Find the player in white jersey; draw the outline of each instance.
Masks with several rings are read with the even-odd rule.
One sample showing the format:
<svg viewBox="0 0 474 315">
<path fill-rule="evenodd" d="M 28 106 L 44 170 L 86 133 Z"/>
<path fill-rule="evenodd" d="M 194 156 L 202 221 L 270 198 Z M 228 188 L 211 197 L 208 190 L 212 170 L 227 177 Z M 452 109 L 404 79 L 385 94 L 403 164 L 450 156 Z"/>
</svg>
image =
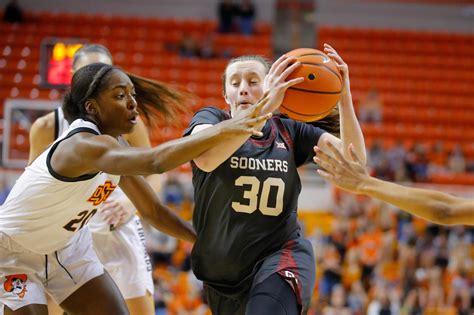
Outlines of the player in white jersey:
<svg viewBox="0 0 474 315">
<path fill-rule="evenodd" d="M 97 63 L 83 67 L 74 74 L 70 93 L 65 96 L 63 109 L 66 116 L 73 121 L 67 133 L 59 139 L 28 166 L 18 180 L 0 211 L 0 301 L 5 307 L 5 314 L 47 314 L 45 291 L 69 314 L 128 314 L 128 309 L 120 292 L 95 255 L 88 230 L 83 228 L 106 200 L 118 184 L 140 212 L 141 216 L 163 232 L 191 242 L 195 241 L 195 233 L 191 226 L 161 203 L 149 185 L 140 175 L 164 172 L 196 157 L 218 143 L 242 134 L 262 135 L 254 127 L 270 117 L 268 115 L 258 116 L 261 108 L 269 99 L 265 98 L 256 106 L 236 117 L 198 134 L 166 143 L 154 148 L 131 148 L 119 144 L 117 138 L 132 131 L 137 122 L 138 113 L 134 85 L 126 74 L 113 66 Z"/>
<path fill-rule="evenodd" d="M 152 275 L 152 267 L 144 245 L 143 229 L 140 218 L 136 214 L 136 209 L 126 197 L 117 188 L 96 214 L 88 225 L 91 231 L 95 250 L 100 260 L 119 288 L 126 301 L 129 310 L 132 315 L 151 315 L 155 313 L 153 294 L 154 289 Z M 41 117 L 34 122 L 30 132 L 30 154 L 29 159 L 30 163 L 70 126 L 61 108 L 57 108 L 53 112 Z M 72 65 L 73 73 L 83 66 L 97 62 L 113 64 L 112 56 L 105 46 L 93 44 L 81 47 L 74 55 Z M 140 118 L 132 133 L 123 136 L 132 147 L 151 147 L 145 123 Z M 64 313 L 61 309 L 52 302 L 48 300 L 48 308 L 50 315 Z M 147 181 L 151 184 L 155 191 L 158 189 L 158 175 L 154 174 L 147 176 Z"/>
</svg>

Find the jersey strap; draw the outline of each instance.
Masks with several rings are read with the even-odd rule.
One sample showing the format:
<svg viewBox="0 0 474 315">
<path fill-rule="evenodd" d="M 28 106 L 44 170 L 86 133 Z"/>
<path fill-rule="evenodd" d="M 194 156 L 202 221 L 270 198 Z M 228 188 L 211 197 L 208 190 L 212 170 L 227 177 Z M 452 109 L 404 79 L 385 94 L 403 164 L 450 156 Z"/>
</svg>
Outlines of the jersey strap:
<svg viewBox="0 0 474 315">
<path fill-rule="evenodd" d="M 59 135 L 59 108 L 56 108 L 54 111 L 54 120 L 55 124 L 54 134 L 54 138 L 55 140 L 58 139 Z"/>
<path fill-rule="evenodd" d="M 67 182 L 71 182 L 82 181 L 91 179 L 97 175 L 98 173 L 82 175 L 78 177 L 66 177 L 59 174 L 54 171 L 51 165 L 51 159 L 54 152 L 58 145 L 63 141 L 78 133 L 82 132 L 86 132 L 98 135 L 99 133 L 95 130 L 90 128 L 84 127 L 74 129 L 65 136 L 65 137 L 58 141 L 53 144 L 47 156 L 46 163 L 49 171 L 52 176 L 57 179 L 61 181 Z"/>
</svg>

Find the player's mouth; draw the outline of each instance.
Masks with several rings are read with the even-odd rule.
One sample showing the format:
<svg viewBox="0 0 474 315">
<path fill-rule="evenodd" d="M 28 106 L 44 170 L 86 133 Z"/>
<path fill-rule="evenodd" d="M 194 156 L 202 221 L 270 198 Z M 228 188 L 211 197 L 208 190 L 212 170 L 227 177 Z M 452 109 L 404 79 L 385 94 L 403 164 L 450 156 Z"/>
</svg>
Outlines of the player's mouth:
<svg viewBox="0 0 474 315">
<path fill-rule="evenodd" d="M 130 119 L 129 117 L 129 122 L 130 122 L 135 125 L 136 123 L 137 125 L 138 119 L 138 115 L 133 115 Z"/>
<path fill-rule="evenodd" d="M 252 103 L 245 101 L 241 101 L 243 102 L 239 102 L 238 107 L 244 109 L 245 109 L 253 105 Z"/>
</svg>

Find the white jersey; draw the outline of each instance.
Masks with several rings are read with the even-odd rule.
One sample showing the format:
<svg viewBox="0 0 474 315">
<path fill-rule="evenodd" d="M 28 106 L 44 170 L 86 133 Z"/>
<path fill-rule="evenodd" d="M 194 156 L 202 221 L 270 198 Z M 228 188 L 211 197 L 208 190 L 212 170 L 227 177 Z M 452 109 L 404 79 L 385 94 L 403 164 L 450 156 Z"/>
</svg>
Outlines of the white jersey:
<svg viewBox="0 0 474 315">
<path fill-rule="evenodd" d="M 0 206 L 0 231 L 7 234 L 14 240 L 32 252 L 40 254 L 47 254 L 52 253 L 64 247 L 76 232 L 83 228 L 96 212 L 101 203 L 105 201 L 118 184 L 120 177 L 101 173 L 84 175 L 76 178 L 68 178 L 55 173 L 50 164 L 51 157 L 60 142 L 78 132 L 88 132 L 96 134 L 100 134 L 96 125 L 90 122 L 79 119 L 71 124 L 70 128 L 32 163 L 19 178 L 12 189 L 4 205 Z"/>
<path fill-rule="evenodd" d="M 112 230 L 109 224 L 106 223 L 100 211 L 89 222 L 87 226 L 92 233 L 94 248 L 100 260 L 119 288 L 125 299 L 130 299 L 140 297 L 146 295 L 146 290 L 153 294 L 154 290 L 153 282 L 151 273 L 152 269 L 151 262 L 144 243 L 144 233 L 140 218 L 136 214 L 127 222 L 116 229 Z M 69 124 L 65 118 L 61 106 L 55 110 L 55 139 L 61 136 L 67 131 Z M 110 200 L 121 198 L 125 195 L 118 186 L 109 197 Z"/>
</svg>

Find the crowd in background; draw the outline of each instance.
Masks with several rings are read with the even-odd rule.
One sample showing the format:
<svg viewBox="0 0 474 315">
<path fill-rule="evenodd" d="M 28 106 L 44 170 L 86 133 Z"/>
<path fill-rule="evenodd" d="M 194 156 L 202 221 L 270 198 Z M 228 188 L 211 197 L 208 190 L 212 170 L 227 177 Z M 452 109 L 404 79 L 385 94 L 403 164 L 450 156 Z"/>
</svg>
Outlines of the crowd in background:
<svg viewBox="0 0 474 315">
<path fill-rule="evenodd" d="M 317 283 L 309 315 L 360 315 L 364 314 L 373 315 L 465 315 L 472 314 L 474 294 L 474 230 L 463 226 L 447 227 L 431 224 L 374 199 L 354 195 L 335 190 L 334 195 L 335 206 L 332 213 L 333 217 L 329 233 L 324 233 L 321 229 L 309 227 L 310 222 L 300 221 L 306 236 L 313 244 L 316 256 Z M 189 263 L 191 247 L 148 227 L 147 236 L 148 248 L 155 266 L 156 296 L 157 314 L 210 314 L 204 301 L 202 285 L 193 275 Z M 164 199 L 186 218 L 190 218 L 192 209 L 192 192 L 187 181 L 173 174 L 165 181 L 162 192 Z"/>
</svg>

